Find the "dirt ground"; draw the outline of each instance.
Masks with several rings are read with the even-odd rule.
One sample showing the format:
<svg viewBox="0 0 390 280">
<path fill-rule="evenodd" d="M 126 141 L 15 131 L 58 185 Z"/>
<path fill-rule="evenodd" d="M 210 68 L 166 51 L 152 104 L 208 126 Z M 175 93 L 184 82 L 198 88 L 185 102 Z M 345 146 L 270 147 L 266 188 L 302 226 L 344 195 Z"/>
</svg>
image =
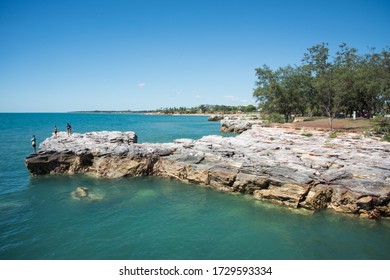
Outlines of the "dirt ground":
<svg viewBox="0 0 390 280">
<path fill-rule="evenodd" d="M 360 132 L 365 131 L 371 129 L 373 125 L 371 121 L 368 119 L 361 118 L 354 120 L 350 118 L 343 119 L 333 119 L 333 129 L 341 131 Z M 319 119 L 315 120 L 304 121 L 304 119 L 297 119 L 299 120 L 289 124 L 285 124 L 282 126 L 293 128 L 310 128 L 320 130 L 329 130 L 329 121 L 327 117 L 323 119 Z"/>
</svg>

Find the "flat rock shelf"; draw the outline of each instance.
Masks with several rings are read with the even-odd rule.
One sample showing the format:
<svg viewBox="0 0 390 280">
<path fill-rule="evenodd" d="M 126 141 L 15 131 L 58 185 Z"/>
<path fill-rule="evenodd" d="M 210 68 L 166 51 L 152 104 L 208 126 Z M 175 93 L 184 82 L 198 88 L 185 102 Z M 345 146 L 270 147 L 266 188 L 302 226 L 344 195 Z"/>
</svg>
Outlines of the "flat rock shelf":
<svg viewBox="0 0 390 280">
<path fill-rule="evenodd" d="M 137 143 L 137 135 L 133 132 L 104 131 L 81 134 L 75 133 L 69 136 L 64 133 L 59 133 L 57 138 L 52 136 L 41 143 L 37 154 L 28 156 L 24 161 L 31 175 L 56 174 L 92 173 L 99 177 L 114 178 L 129 176 L 157 176 L 166 177 L 185 182 L 189 182 L 227 192 L 237 192 L 252 195 L 255 199 L 264 200 L 294 208 L 304 208 L 313 210 L 330 209 L 366 218 L 390 218 L 390 143 L 363 137 L 357 134 L 347 133 L 331 139 L 326 132 L 310 131 L 310 136 L 300 131 L 289 129 L 264 127 L 254 123 L 250 128 L 236 137 L 206 136 L 198 140 L 178 139 L 171 143 Z"/>
</svg>

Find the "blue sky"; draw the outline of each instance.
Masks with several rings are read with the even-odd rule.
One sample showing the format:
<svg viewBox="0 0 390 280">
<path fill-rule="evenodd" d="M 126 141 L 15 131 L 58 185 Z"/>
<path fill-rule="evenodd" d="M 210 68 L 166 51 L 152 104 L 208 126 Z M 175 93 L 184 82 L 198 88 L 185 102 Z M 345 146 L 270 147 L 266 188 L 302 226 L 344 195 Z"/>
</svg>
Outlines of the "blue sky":
<svg viewBox="0 0 390 280">
<path fill-rule="evenodd" d="M 390 45 L 390 1 L 266 1 L 256 0 L 219 1 L 215 0 L 163 1 L 117 1 L 36 1 L 0 0 L 0 112 L 64 112 L 76 110 L 136 110 L 209 104 L 242 105 L 255 104 L 252 94 L 256 78 L 254 69 L 266 64 L 273 68 L 289 65 L 299 65 L 306 49 L 321 42 L 327 42 L 332 53 L 336 52 L 338 45 L 343 42 L 358 49 L 360 53 L 368 53 L 368 47 L 375 47 L 380 50 Z"/>
</svg>

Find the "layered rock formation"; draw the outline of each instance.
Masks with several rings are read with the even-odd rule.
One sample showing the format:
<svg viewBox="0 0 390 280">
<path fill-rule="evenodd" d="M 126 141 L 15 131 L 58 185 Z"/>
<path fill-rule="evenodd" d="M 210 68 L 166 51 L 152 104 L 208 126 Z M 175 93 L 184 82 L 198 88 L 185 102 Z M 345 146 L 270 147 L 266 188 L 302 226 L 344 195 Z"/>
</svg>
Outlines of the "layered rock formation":
<svg viewBox="0 0 390 280">
<path fill-rule="evenodd" d="M 230 115 L 224 117 L 220 119 L 221 127 L 220 131 L 224 132 L 241 133 L 248 130 L 252 128 L 253 125 L 260 124 L 263 122 L 260 118 L 259 115 Z"/>
<path fill-rule="evenodd" d="M 131 132 L 97 132 L 82 134 L 73 134 L 69 137 L 61 133 L 58 138 L 51 137 L 42 142 L 37 155 L 32 155 L 26 158 L 26 166 L 33 175 L 60 173 L 92 173 L 99 177 L 148 176 L 148 175 L 166 177 L 185 182 L 190 182 L 228 192 L 238 192 L 253 195 L 254 198 L 296 208 L 301 207 L 314 210 L 327 208 L 335 211 L 356 214 L 367 218 L 390 217 L 390 143 L 382 142 L 368 138 L 360 138 L 356 134 L 347 134 L 331 140 L 324 132 L 312 131 L 313 137 L 303 136 L 301 131 L 263 127 L 252 124 L 252 128 L 235 137 L 207 136 L 197 140 L 179 139 L 171 143 L 156 144 L 148 143 L 137 144 L 135 134 Z"/>
</svg>

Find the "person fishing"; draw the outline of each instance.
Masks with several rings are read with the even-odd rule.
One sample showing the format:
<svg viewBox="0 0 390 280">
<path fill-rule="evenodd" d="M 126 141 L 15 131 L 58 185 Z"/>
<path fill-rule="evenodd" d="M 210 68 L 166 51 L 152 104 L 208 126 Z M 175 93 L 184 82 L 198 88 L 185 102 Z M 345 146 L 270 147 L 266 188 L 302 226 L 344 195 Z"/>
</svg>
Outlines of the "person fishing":
<svg viewBox="0 0 390 280">
<path fill-rule="evenodd" d="M 58 129 L 56 125 L 54 127 L 54 137 L 57 138 L 58 133 Z"/>
<path fill-rule="evenodd" d="M 36 139 L 35 135 L 32 135 L 31 142 L 31 144 L 33 148 L 34 154 L 36 154 Z"/>
</svg>

